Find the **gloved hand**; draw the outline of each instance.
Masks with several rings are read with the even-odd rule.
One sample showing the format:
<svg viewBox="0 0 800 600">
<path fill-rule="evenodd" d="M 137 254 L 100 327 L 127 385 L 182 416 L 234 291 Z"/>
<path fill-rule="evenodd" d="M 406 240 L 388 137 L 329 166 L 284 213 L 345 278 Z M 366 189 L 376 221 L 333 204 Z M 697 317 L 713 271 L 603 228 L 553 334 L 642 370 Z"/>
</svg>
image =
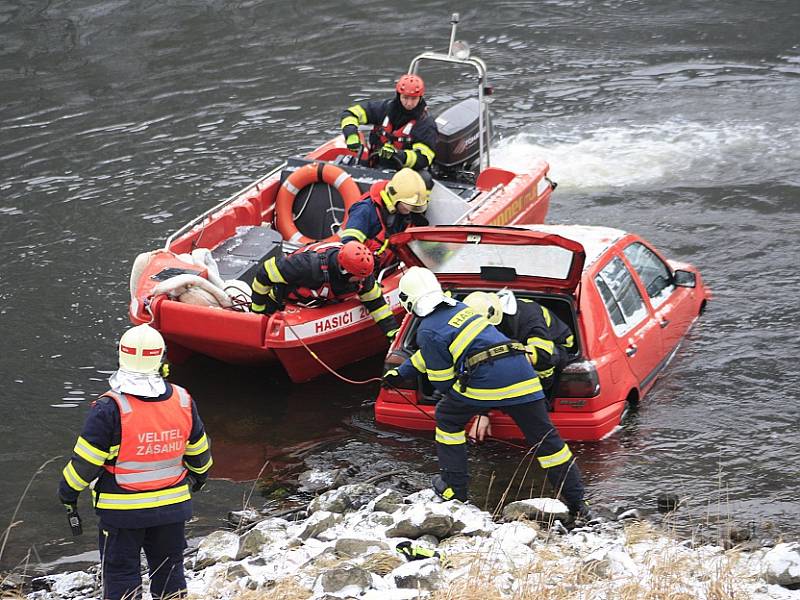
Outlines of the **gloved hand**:
<svg viewBox="0 0 800 600">
<path fill-rule="evenodd" d="M 190 475 L 189 478 L 191 485 L 191 492 L 198 492 L 202 490 L 205 485 L 207 481 L 207 477 L 200 478 L 194 475 Z"/>
<path fill-rule="evenodd" d="M 397 334 L 399 328 L 395 328 L 385 333 L 386 337 L 390 342 L 394 340 Z"/>
<path fill-rule="evenodd" d="M 439 552 L 420 545 L 415 545 L 410 541 L 404 541 L 397 544 L 396 549 L 397 552 L 403 555 L 410 561 L 417 560 L 421 560 L 429 558 L 440 558 L 441 556 Z"/>
<path fill-rule="evenodd" d="M 383 376 L 382 380 L 381 387 L 385 388 L 389 388 L 398 387 L 400 380 L 402 379 L 399 373 L 398 369 L 394 368 L 387 371 Z"/>
<path fill-rule="evenodd" d="M 378 154 L 379 158 L 386 160 L 390 160 L 394 158 L 397 150 L 392 144 L 386 143 L 378 150 Z"/>
<path fill-rule="evenodd" d="M 362 145 L 359 136 L 356 132 L 347 136 L 345 140 L 347 147 L 350 151 L 357 152 Z"/>
<path fill-rule="evenodd" d="M 77 503 L 73 502 L 67 502 L 62 499 L 62 504 L 66 510 L 68 523 L 74 537 L 82 534 L 82 522 L 77 510 Z"/>
</svg>

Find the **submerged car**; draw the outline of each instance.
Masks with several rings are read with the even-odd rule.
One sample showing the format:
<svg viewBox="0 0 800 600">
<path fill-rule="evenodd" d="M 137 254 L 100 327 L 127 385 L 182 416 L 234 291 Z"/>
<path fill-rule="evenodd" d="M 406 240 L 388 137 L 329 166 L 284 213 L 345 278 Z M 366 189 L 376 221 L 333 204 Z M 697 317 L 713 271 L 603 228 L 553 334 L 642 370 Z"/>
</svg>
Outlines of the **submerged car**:
<svg viewBox="0 0 800 600">
<path fill-rule="evenodd" d="M 414 228 L 391 237 L 406 266 L 418 265 L 431 269 L 445 288 L 460 300 L 472 291 L 512 290 L 518 298 L 529 298 L 548 308 L 571 328 L 575 335 L 574 350 L 562 374 L 552 404 L 551 420 L 565 439 L 591 442 L 606 437 L 618 427 L 627 409 L 642 399 L 675 354 L 693 323 L 703 311 L 711 296 L 699 272 L 693 265 L 665 259 L 651 244 L 635 234 L 608 227 L 568 225 L 529 225 L 521 227 L 454 226 Z M 406 389 L 382 389 L 374 407 L 377 423 L 412 430 L 434 430 L 435 391 L 422 374 Z M 408 314 L 386 358 L 387 368 L 394 367 L 417 350 L 415 334 L 420 319 Z M 508 416 L 499 411 L 490 411 L 494 438 L 523 439 L 522 433 Z"/>
</svg>

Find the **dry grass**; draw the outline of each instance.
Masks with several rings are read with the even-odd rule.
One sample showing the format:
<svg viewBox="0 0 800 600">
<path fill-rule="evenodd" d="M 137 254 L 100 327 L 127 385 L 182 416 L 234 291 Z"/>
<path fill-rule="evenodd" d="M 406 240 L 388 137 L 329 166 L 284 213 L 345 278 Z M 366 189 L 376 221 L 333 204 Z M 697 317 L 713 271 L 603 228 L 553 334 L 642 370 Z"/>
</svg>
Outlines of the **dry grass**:
<svg viewBox="0 0 800 600">
<path fill-rule="evenodd" d="M 257 590 L 249 590 L 241 592 L 234 596 L 231 600 L 306 600 L 312 596 L 312 591 L 299 584 L 295 579 L 288 577 L 277 581 L 269 587 Z"/>
</svg>

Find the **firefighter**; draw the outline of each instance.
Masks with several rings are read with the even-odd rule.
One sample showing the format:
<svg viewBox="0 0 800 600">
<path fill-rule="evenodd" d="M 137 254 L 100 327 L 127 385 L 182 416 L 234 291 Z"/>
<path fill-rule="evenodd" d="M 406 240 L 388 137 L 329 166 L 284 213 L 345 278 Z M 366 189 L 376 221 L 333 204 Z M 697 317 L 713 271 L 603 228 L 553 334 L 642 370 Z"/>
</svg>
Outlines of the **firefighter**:
<svg viewBox="0 0 800 600">
<path fill-rule="evenodd" d="M 418 171 L 429 168 L 433 164 L 438 133 L 434 119 L 429 115 L 424 97 L 425 87 L 422 77 L 412 74 L 404 74 L 396 83 L 396 96 L 390 99 L 369 101 L 351 106 L 342 113 L 341 126 L 346 145 L 352 152 L 359 152 L 362 148 L 357 126 L 369 124 L 374 126 L 368 137 L 368 146 L 372 153 L 366 158 L 369 166 L 396 169 L 407 167 Z"/>
<path fill-rule="evenodd" d="M 370 314 L 387 338 L 392 339 L 397 331 L 397 325 L 391 309 L 386 303 L 380 286 L 374 276 L 374 256 L 367 247 L 355 240 L 344 244 L 337 242 L 324 242 L 311 244 L 288 256 L 269 258 L 258 271 L 253 281 L 251 311 L 256 313 L 269 314 L 283 309 L 287 298 L 304 301 L 332 301 L 355 292 Z"/>
<path fill-rule="evenodd" d="M 524 346 L 507 338 L 472 308 L 445 295 L 434 274 L 428 269 L 412 266 L 399 281 L 400 303 L 420 320 L 416 333 L 417 351 L 398 368 L 389 370 L 384 376 L 384 385 L 395 386 L 419 373 L 425 374 L 434 388 L 443 393 L 435 409 L 435 436 L 440 472 L 433 480 L 433 488 L 442 498 L 466 501 L 468 497 L 468 479 L 466 423 L 482 411 L 495 408 L 507 413 L 519 426 L 553 487 L 564 499 L 573 517 L 590 518 L 590 512 L 584 500 L 584 487 L 579 469 L 569 448 L 563 441 L 549 419 L 539 378 L 527 357 Z"/>
<path fill-rule="evenodd" d="M 78 495 L 96 478 L 91 494 L 99 522 L 99 544 L 104 599 L 113 599 L 141 597 L 140 552 L 144 549 L 150 574 L 150 592 L 155 599 L 185 594 L 186 587 L 183 566 L 183 552 L 186 546 L 184 524 L 192 516 L 191 493 L 199 491 L 205 484 L 212 461 L 209 442 L 194 402 L 186 390 L 165 380 L 161 374 L 165 345 L 160 333 L 148 325 L 140 325 L 126 331 L 118 343 L 119 368 L 109 379 L 111 389 L 93 403 L 70 460 L 63 470 L 58 492 L 60 500 L 66 508 L 74 534 L 82 532 L 77 510 Z"/>
<path fill-rule="evenodd" d="M 395 262 L 394 254 L 389 246 L 389 236 L 404 230 L 411 225 L 426 225 L 427 221 L 421 216 L 427 208 L 429 194 L 425 180 L 416 172 L 408 168 L 399 170 L 390 180 L 382 180 L 373 184 L 368 192 L 348 210 L 344 228 L 339 233 L 342 242 L 355 241 L 362 243 L 370 249 L 377 260 L 378 268 L 383 269 Z"/>
</svg>

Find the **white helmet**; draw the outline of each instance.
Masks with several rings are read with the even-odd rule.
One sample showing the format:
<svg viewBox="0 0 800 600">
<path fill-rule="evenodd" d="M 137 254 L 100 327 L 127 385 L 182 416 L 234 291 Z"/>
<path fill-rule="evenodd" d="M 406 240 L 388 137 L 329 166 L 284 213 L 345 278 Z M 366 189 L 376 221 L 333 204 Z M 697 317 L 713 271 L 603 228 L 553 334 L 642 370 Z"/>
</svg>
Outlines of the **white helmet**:
<svg viewBox="0 0 800 600">
<path fill-rule="evenodd" d="M 402 305 L 408 313 L 412 312 L 418 316 L 423 317 L 431 313 L 441 303 L 449 300 L 445 295 L 434 273 L 428 269 L 416 266 L 412 266 L 401 278 L 399 284 L 399 298 Z"/>
<path fill-rule="evenodd" d="M 502 321 L 503 313 L 503 308 L 501 299 L 497 294 L 478 291 L 469 294 L 462 302 L 472 308 L 479 314 L 483 316 L 493 325 L 497 325 Z"/>
<path fill-rule="evenodd" d="M 123 334 L 119 343 L 119 368 L 126 372 L 146 374 L 158 374 L 165 350 L 165 343 L 160 333 L 155 329 L 146 324 L 143 324 L 130 329 Z"/>
</svg>

